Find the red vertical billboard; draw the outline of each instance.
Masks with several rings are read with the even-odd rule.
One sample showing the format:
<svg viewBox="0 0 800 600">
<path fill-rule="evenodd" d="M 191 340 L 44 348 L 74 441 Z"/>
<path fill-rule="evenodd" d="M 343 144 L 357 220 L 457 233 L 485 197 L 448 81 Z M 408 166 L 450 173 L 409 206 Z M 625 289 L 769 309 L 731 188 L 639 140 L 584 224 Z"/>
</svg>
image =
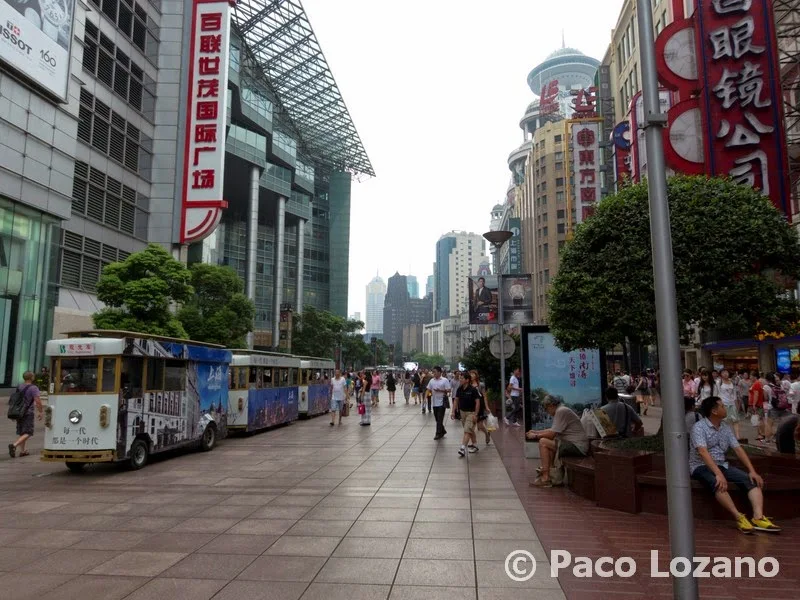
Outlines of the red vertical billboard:
<svg viewBox="0 0 800 600">
<path fill-rule="evenodd" d="M 705 92 L 702 99 L 704 117 L 703 122 L 707 163 L 711 173 L 730 176 L 735 181 L 758 188 L 787 216 L 791 216 L 786 166 L 786 146 L 782 115 L 782 103 L 779 86 L 780 79 L 772 4 L 769 0 L 699 0 L 696 34 L 700 82 Z"/>
<path fill-rule="evenodd" d="M 185 244 L 201 240 L 214 231 L 227 204 L 223 199 L 223 184 L 227 112 L 230 21 L 231 2 L 227 0 L 193 0 L 192 9 L 188 96 L 186 120 L 180 243 Z"/>
</svg>

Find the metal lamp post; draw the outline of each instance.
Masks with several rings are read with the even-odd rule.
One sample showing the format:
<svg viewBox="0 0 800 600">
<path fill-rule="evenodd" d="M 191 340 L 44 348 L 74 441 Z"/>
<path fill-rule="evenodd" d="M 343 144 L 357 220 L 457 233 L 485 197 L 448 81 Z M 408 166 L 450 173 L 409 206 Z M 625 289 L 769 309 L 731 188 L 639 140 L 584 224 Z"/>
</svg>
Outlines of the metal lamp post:
<svg viewBox="0 0 800 600">
<path fill-rule="evenodd" d="M 647 175 L 658 343 L 663 397 L 663 432 L 665 449 L 668 509 L 671 553 L 673 558 L 683 557 L 691 561 L 695 551 L 690 480 L 688 476 L 688 451 L 683 414 L 679 335 L 670 217 L 667 194 L 666 170 L 661 129 L 667 124 L 667 116 L 661 112 L 657 75 L 652 8 L 650 0 L 638 0 L 638 18 L 643 89 L 644 121 L 647 155 Z M 673 577 L 673 597 L 682 600 L 695 600 L 698 596 L 697 580 L 693 577 Z"/>
<path fill-rule="evenodd" d="M 501 407 L 502 417 L 505 421 L 506 415 L 506 406 L 504 393 L 506 376 L 505 375 L 505 364 L 504 341 L 505 334 L 504 329 L 503 294 L 503 276 L 499 253 L 504 244 L 513 236 L 513 232 L 506 230 L 497 230 L 484 233 L 483 236 L 495 249 L 498 255 L 498 323 L 500 331 L 501 379 Z"/>
</svg>

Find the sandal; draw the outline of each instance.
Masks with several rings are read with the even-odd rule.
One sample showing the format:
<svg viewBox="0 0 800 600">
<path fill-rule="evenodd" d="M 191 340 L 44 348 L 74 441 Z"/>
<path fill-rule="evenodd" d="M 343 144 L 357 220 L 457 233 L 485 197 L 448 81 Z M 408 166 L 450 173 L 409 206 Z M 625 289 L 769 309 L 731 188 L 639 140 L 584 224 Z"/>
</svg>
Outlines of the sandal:
<svg viewBox="0 0 800 600">
<path fill-rule="evenodd" d="M 537 477 L 536 480 L 530 485 L 537 487 L 548 488 L 552 488 L 553 486 L 551 479 L 543 480 L 542 479 Z"/>
<path fill-rule="evenodd" d="M 11 458 L 15 458 L 16 456 L 16 446 L 13 444 L 9 444 L 8 447 L 9 453 Z"/>
<path fill-rule="evenodd" d="M 27 451 L 21 452 L 19 456 L 22 457 L 29 456 L 29 452 Z"/>
</svg>

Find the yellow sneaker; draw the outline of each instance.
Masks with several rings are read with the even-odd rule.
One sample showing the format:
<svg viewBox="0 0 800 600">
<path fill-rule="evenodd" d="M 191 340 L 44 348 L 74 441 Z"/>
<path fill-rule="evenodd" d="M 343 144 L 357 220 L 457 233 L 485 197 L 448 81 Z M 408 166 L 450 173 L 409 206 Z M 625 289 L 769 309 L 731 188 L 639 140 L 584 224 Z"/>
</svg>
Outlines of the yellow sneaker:
<svg viewBox="0 0 800 600">
<path fill-rule="evenodd" d="M 751 521 L 753 528 L 760 531 L 773 532 L 780 532 L 781 528 L 772 522 L 769 517 L 764 516 L 759 519 L 752 519 Z"/>
<path fill-rule="evenodd" d="M 754 525 L 750 523 L 745 514 L 739 514 L 736 521 L 739 531 L 745 534 L 751 534 L 754 529 Z"/>
</svg>

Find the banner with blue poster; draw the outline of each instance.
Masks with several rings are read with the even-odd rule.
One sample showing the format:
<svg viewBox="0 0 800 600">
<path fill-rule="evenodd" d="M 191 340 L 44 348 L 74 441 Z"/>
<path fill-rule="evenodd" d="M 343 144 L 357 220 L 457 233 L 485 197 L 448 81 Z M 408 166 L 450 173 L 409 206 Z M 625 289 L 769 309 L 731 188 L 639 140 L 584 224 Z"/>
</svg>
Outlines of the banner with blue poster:
<svg viewBox="0 0 800 600">
<path fill-rule="evenodd" d="M 298 416 L 298 388 L 294 387 L 282 388 L 250 389 L 248 396 L 248 430 L 261 429 L 297 420 Z"/>
<path fill-rule="evenodd" d="M 330 410 L 330 385 L 326 384 L 310 384 L 308 387 L 308 410 L 307 415 L 309 416 L 322 414 Z"/>
</svg>

